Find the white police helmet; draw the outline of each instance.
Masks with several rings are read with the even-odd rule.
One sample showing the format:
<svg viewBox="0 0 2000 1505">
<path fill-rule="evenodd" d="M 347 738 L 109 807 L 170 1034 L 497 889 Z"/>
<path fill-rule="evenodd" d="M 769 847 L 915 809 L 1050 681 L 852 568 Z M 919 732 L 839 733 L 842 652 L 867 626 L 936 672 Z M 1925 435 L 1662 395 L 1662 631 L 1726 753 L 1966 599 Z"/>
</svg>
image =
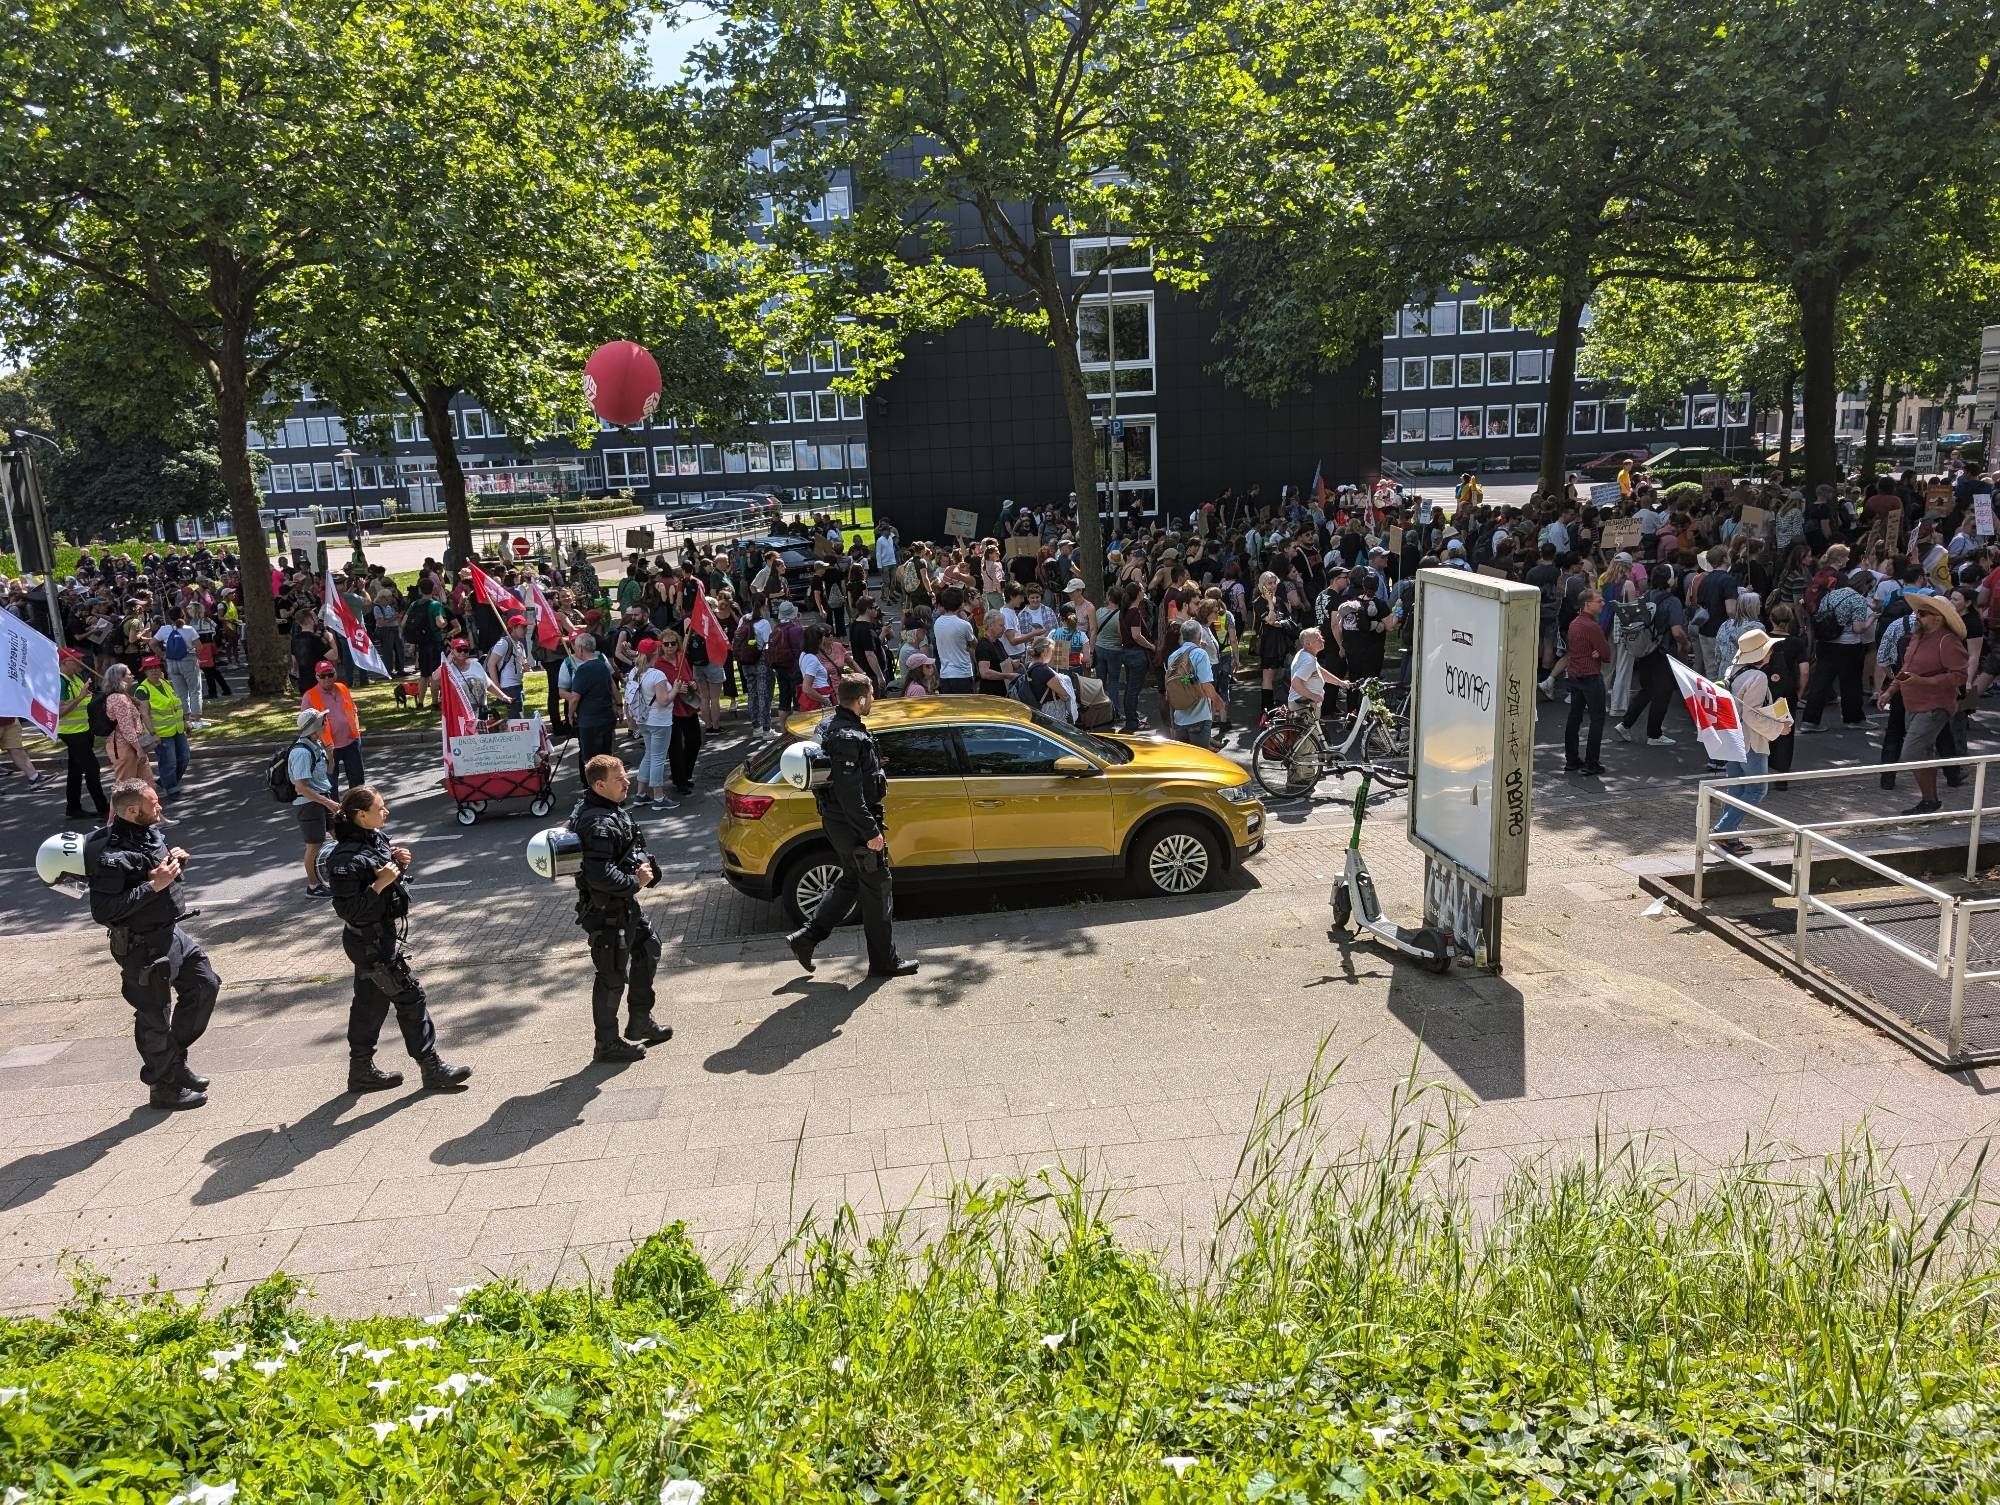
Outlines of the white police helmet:
<svg viewBox="0 0 2000 1505">
<path fill-rule="evenodd" d="M 74 832 L 59 832 L 46 839 L 37 851 L 36 864 L 37 874 L 46 885 L 81 893 L 86 872 L 84 857 L 85 835 Z"/>
<path fill-rule="evenodd" d="M 824 784 L 830 771 L 830 764 L 819 742 L 802 740 L 786 746 L 779 757 L 779 772 L 785 782 L 800 790 L 811 790 Z"/>
<path fill-rule="evenodd" d="M 581 868 L 581 838 L 566 825 L 546 828 L 530 837 L 526 845 L 526 859 L 529 867 L 537 876 L 553 882 L 576 874 Z"/>
</svg>

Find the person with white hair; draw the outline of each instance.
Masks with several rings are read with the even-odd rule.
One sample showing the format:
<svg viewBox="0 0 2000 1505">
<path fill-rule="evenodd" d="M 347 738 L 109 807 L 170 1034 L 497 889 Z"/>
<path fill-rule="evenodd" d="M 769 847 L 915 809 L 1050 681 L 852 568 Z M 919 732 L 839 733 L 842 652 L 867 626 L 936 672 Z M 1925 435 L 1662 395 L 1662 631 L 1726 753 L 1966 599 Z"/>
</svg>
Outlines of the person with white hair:
<svg viewBox="0 0 2000 1505">
<path fill-rule="evenodd" d="M 323 738 L 324 713 L 309 708 L 298 712 L 296 737 L 287 755 L 286 771 L 294 790 L 293 811 L 301 833 L 307 897 L 319 899 L 332 897 L 332 889 L 322 881 L 318 863 L 319 849 L 326 839 L 330 815 L 339 813 L 330 761 Z"/>
</svg>

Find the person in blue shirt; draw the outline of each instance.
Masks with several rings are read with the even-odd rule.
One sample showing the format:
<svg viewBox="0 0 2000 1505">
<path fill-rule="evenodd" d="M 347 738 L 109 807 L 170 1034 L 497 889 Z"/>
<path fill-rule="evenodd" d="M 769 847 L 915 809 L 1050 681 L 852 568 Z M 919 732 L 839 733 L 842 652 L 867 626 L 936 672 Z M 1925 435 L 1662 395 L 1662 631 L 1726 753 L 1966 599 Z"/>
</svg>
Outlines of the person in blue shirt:
<svg viewBox="0 0 2000 1505">
<path fill-rule="evenodd" d="M 1169 680 L 1192 681 L 1198 693 L 1192 706 L 1170 711 L 1174 739 L 1204 748 L 1210 746 L 1212 726 L 1217 715 L 1226 713 L 1226 708 L 1215 686 L 1212 660 L 1202 644 L 1203 629 L 1198 621 L 1189 618 L 1181 626 L 1181 647 L 1167 660 L 1166 673 Z"/>
<path fill-rule="evenodd" d="M 330 762 L 321 736 L 323 713 L 306 708 L 298 713 L 296 739 L 287 757 L 287 772 L 296 793 L 292 803 L 303 841 L 303 863 L 307 881 L 306 896 L 314 898 L 332 898 L 332 888 L 323 882 L 318 865 L 319 849 L 326 839 L 330 815 L 338 813 Z"/>
</svg>

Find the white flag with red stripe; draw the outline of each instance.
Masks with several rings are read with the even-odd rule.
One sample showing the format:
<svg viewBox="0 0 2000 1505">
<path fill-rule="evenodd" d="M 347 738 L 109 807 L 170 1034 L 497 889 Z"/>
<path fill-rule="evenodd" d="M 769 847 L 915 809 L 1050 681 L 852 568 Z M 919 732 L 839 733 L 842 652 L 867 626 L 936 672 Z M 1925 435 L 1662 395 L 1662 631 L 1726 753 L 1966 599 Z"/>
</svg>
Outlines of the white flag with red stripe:
<svg viewBox="0 0 2000 1505">
<path fill-rule="evenodd" d="M 477 732 L 481 726 L 472 697 L 462 678 L 447 658 L 438 671 L 438 703 L 441 714 L 443 756 L 448 770 L 451 765 L 451 752 L 454 739 Z"/>
<path fill-rule="evenodd" d="M 530 574 L 525 583 L 525 592 L 535 610 L 535 633 L 538 644 L 546 651 L 555 652 L 563 645 L 560 621 L 536 578 Z"/>
<path fill-rule="evenodd" d="M 521 599 L 511 590 L 485 573 L 477 563 L 469 565 L 476 599 L 492 608 L 502 616 L 503 621 L 508 613 L 523 613 L 525 609 Z"/>
<path fill-rule="evenodd" d="M 707 664 L 719 666 L 725 663 L 729 647 L 728 638 L 708 603 L 701 582 L 697 580 L 695 584 L 696 599 L 689 615 L 689 628 L 702 634 L 707 650 Z"/>
<path fill-rule="evenodd" d="M 1745 759 L 1745 746 L 1739 710 L 1729 690 L 1697 674 L 1669 655 L 1668 660 L 1702 745 L 1716 761 L 1742 763 Z"/>
<path fill-rule="evenodd" d="M 386 678 L 388 672 L 370 635 L 336 586 L 330 563 L 323 580 L 323 603 L 322 616 L 325 623 L 345 640 L 355 667 Z"/>
</svg>

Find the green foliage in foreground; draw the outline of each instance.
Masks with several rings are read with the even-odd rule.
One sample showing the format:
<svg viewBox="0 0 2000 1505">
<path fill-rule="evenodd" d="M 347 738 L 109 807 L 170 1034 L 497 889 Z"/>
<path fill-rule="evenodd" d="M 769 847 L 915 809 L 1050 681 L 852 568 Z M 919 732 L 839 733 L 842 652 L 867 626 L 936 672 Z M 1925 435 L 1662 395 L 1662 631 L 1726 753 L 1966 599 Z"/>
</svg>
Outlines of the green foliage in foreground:
<svg viewBox="0 0 2000 1505">
<path fill-rule="evenodd" d="M 713 1284 L 678 1224 L 640 1246 L 615 1275 L 610 1301 L 593 1289 L 486 1285 L 428 1319 L 315 1320 L 282 1275 L 220 1313 L 161 1299 L 122 1305 L 84 1288 L 59 1316 L 0 1328 L 0 1482 L 32 1501 L 219 1501 L 367 1500 L 624 1502 L 761 1501 L 1167 1502 L 1498 1501 L 1983 1501 L 2000 1492 L 2000 1349 L 1988 1313 L 1995 1264 L 1975 1189 L 1922 1208 L 1898 1189 L 1865 1143 L 1797 1176 L 1772 1160 L 1699 1184 L 1605 1144 L 1583 1165 L 1524 1173 L 1476 1216 L 1463 1158 L 1404 1102 L 1381 1149 L 1332 1163 L 1313 1151 L 1315 1084 L 1251 1141 L 1213 1243 L 1165 1267 L 1115 1236 L 1105 1203 L 1066 1176 L 959 1191 L 921 1236 L 897 1218 L 865 1237 L 852 1214 L 803 1230 L 767 1272 Z"/>
</svg>

